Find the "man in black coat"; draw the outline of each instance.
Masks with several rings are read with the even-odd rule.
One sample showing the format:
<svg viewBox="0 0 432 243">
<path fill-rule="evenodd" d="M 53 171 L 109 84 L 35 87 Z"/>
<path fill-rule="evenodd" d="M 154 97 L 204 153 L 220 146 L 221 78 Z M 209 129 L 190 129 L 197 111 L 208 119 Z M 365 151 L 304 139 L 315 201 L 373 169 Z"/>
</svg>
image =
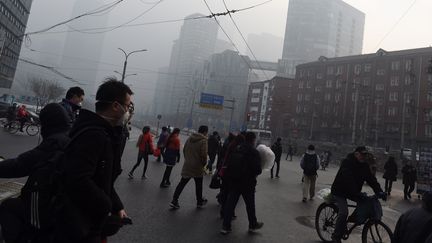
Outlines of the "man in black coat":
<svg viewBox="0 0 432 243">
<path fill-rule="evenodd" d="M 214 131 L 212 135 L 208 137 L 208 152 L 209 160 L 207 165 L 207 169 L 209 174 L 212 174 L 213 168 L 213 164 L 219 151 L 221 146 L 220 143 L 220 139 L 219 135 L 217 131 Z"/>
<path fill-rule="evenodd" d="M 103 236 L 102 230 L 109 215 L 119 219 L 127 217 L 122 203 L 114 188 L 114 182 L 121 172 L 122 130 L 130 115 L 132 106 L 131 97 L 133 93 L 127 85 L 112 78 L 108 78 L 98 89 L 96 96 L 96 113 L 86 110 L 82 110 L 70 133 L 71 138 L 84 129 L 88 129 L 75 138 L 65 151 L 64 172 L 62 179 L 66 198 L 70 200 L 69 210 L 64 211 L 62 226 L 57 236 L 61 242 L 83 242 L 100 243 Z"/>
<path fill-rule="evenodd" d="M 345 232 L 348 213 L 347 199 L 357 202 L 359 201 L 364 182 L 367 182 L 368 184 L 379 197 L 385 200 L 387 195 L 381 188 L 376 178 L 372 173 L 366 160 L 366 159 L 369 154 L 365 146 L 361 146 L 356 148 L 354 152 L 347 155 L 347 158 L 343 160 L 331 188 L 331 193 L 336 202 L 339 210 L 334 233 L 332 237 L 335 242 L 340 242 L 342 237 Z"/>
<path fill-rule="evenodd" d="M 275 155 L 275 159 L 274 164 L 271 169 L 271 177 L 273 180 L 273 169 L 275 165 L 277 166 L 276 171 L 276 178 L 279 178 L 280 164 L 282 154 L 282 150 L 281 139 L 282 138 L 278 137 L 276 142 L 272 145 L 271 150 L 273 151 Z"/>
<path fill-rule="evenodd" d="M 18 178 L 28 176 L 43 163 L 52 157 L 55 152 L 63 150 L 69 142 L 69 138 L 67 135 L 69 128 L 69 119 L 64 109 L 58 104 L 52 103 L 47 105 L 41 110 L 40 115 L 42 143 L 33 149 L 21 154 L 17 158 L 9 159 L 0 162 L 0 178 Z M 8 242 L 26 242 L 31 238 L 35 242 L 47 242 L 47 235 L 42 232 L 31 225 L 34 221 L 33 215 L 30 215 L 30 208 L 25 207 L 32 204 L 21 197 L 5 200 L 0 206 L 0 221 L 3 238 Z M 46 218 L 46 215 L 37 215 L 41 218 Z M 46 225 L 42 224 L 44 231 Z M 24 188 L 28 186 L 27 182 Z"/>
<path fill-rule="evenodd" d="M 262 228 L 263 223 L 257 221 L 255 207 L 255 189 L 257 182 L 256 177 L 262 173 L 261 161 L 259 153 L 255 148 L 256 136 L 253 132 L 247 132 L 245 135 L 245 142 L 237 147 L 234 152 L 231 153 L 230 158 L 227 158 L 226 165 L 227 166 L 224 178 L 226 181 L 228 189 L 228 195 L 227 200 L 225 203 L 223 217 L 223 226 L 220 232 L 222 234 L 227 234 L 231 232 L 231 223 L 234 213 L 235 208 L 240 196 L 242 196 L 245 201 L 249 224 L 249 232 L 254 232 Z M 236 166 L 232 166 L 234 162 Z"/>
<path fill-rule="evenodd" d="M 75 121 L 79 111 L 81 108 L 81 104 L 84 98 L 84 90 L 81 88 L 77 86 L 78 87 L 72 87 L 67 90 L 65 98 L 59 103 L 61 104 L 67 113 L 70 120 L 70 125 L 72 128 L 72 126 Z"/>
</svg>

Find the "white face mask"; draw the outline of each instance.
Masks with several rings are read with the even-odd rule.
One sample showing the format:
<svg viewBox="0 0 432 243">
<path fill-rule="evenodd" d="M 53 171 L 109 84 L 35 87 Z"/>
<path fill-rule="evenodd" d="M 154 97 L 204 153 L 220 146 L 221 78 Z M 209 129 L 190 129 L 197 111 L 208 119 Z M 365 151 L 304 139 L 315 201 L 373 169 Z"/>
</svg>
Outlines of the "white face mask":
<svg viewBox="0 0 432 243">
<path fill-rule="evenodd" d="M 122 118 L 119 120 L 118 125 L 123 126 L 127 124 L 129 120 L 130 116 L 130 112 L 128 110 L 127 112 L 123 114 Z"/>
</svg>

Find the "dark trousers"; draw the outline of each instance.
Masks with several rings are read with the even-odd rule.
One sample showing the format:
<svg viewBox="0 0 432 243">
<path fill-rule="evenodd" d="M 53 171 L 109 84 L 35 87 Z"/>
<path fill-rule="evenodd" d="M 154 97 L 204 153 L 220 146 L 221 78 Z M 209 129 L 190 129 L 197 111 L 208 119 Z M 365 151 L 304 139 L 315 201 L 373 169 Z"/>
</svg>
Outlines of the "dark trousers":
<svg viewBox="0 0 432 243">
<path fill-rule="evenodd" d="M 292 161 L 292 155 L 293 157 L 292 153 L 287 153 L 286 160 L 288 160 L 289 155 L 290 157 L 290 161 Z"/>
<path fill-rule="evenodd" d="M 335 230 L 333 235 L 335 239 L 341 239 L 345 232 L 347 226 L 347 222 L 348 212 L 349 214 L 348 208 L 347 199 L 342 197 L 337 196 L 333 196 L 339 211 L 338 212 L 336 221 Z"/>
<path fill-rule="evenodd" d="M 225 204 L 223 216 L 223 227 L 229 229 L 231 228 L 231 223 L 234 213 L 234 211 L 240 197 L 241 195 L 245 203 L 248 216 L 249 227 L 254 227 L 257 223 L 256 213 L 255 208 L 255 187 L 238 187 L 234 186 L 229 188 L 227 200 Z"/>
<path fill-rule="evenodd" d="M 410 193 L 411 194 L 414 190 L 415 188 L 415 184 L 404 184 L 404 197 L 411 197 Z"/>
<path fill-rule="evenodd" d="M 196 189 L 196 198 L 197 202 L 201 202 L 203 198 L 202 196 L 203 184 L 203 177 L 194 177 L 193 180 L 194 178 Z M 189 182 L 191 178 L 186 178 L 182 177 L 180 181 L 175 190 L 173 198 L 174 201 L 177 201 L 181 193 L 188 182 Z"/>
<path fill-rule="evenodd" d="M 174 166 L 166 166 L 166 167 L 162 180 L 161 185 L 170 183 L 170 177 L 173 167 Z"/>
<path fill-rule="evenodd" d="M 211 173 L 213 169 L 213 164 L 215 160 L 216 156 L 216 154 L 209 154 L 209 159 L 208 163 L 207 168 Z"/>
<path fill-rule="evenodd" d="M 385 179 L 385 192 L 390 193 L 391 193 L 393 181 L 391 180 Z"/>
<path fill-rule="evenodd" d="M 4 237 L 5 242 L 15 242 L 19 243 L 28 241 L 28 234 L 30 229 L 30 225 L 26 223 L 24 211 L 24 205 L 22 200 L 18 198 L 12 198 L 4 201 L 0 206 L 0 221 L 2 233 L 3 239 Z"/>
<path fill-rule="evenodd" d="M 271 176 L 273 179 L 273 169 L 276 164 L 277 169 L 276 167 L 276 177 L 279 177 L 280 165 L 280 160 L 278 161 L 277 159 L 274 163 L 274 164 L 271 169 Z"/>
<path fill-rule="evenodd" d="M 137 163 L 134 166 L 130 173 L 133 174 L 135 170 L 140 164 L 142 159 L 144 159 L 145 165 L 144 163 L 144 168 L 142 176 L 144 177 L 148 166 L 148 159 L 149 161 L 148 155 L 147 153 L 140 151 L 139 151 L 137 159 Z"/>
</svg>

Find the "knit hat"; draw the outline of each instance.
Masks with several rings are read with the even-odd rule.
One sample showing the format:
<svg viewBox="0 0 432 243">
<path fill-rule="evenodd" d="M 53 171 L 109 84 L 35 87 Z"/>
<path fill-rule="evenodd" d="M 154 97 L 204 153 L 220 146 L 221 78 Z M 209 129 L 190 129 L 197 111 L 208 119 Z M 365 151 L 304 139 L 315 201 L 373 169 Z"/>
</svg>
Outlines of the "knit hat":
<svg viewBox="0 0 432 243">
<path fill-rule="evenodd" d="M 47 105 L 40 111 L 39 118 L 41 125 L 41 134 L 44 138 L 49 136 L 55 133 L 67 132 L 70 128 L 70 120 L 66 111 L 60 104 L 55 103 L 51 103 Z"/>
</svg>

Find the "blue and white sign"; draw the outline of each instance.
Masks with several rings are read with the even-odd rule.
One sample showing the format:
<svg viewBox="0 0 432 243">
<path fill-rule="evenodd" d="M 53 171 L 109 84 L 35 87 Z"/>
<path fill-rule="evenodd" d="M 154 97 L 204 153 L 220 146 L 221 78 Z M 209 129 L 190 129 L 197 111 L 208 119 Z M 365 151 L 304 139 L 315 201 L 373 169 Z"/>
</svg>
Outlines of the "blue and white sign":
<svg viewBox="0 0 432 243">
<path fill-rule="evenodd" d="M 224 97 L 224 96 L 217 95 L 206 93 L 201 93 L 200 103 L 200 107 L 212 109 L 223 109 Z"/>
</svg>

